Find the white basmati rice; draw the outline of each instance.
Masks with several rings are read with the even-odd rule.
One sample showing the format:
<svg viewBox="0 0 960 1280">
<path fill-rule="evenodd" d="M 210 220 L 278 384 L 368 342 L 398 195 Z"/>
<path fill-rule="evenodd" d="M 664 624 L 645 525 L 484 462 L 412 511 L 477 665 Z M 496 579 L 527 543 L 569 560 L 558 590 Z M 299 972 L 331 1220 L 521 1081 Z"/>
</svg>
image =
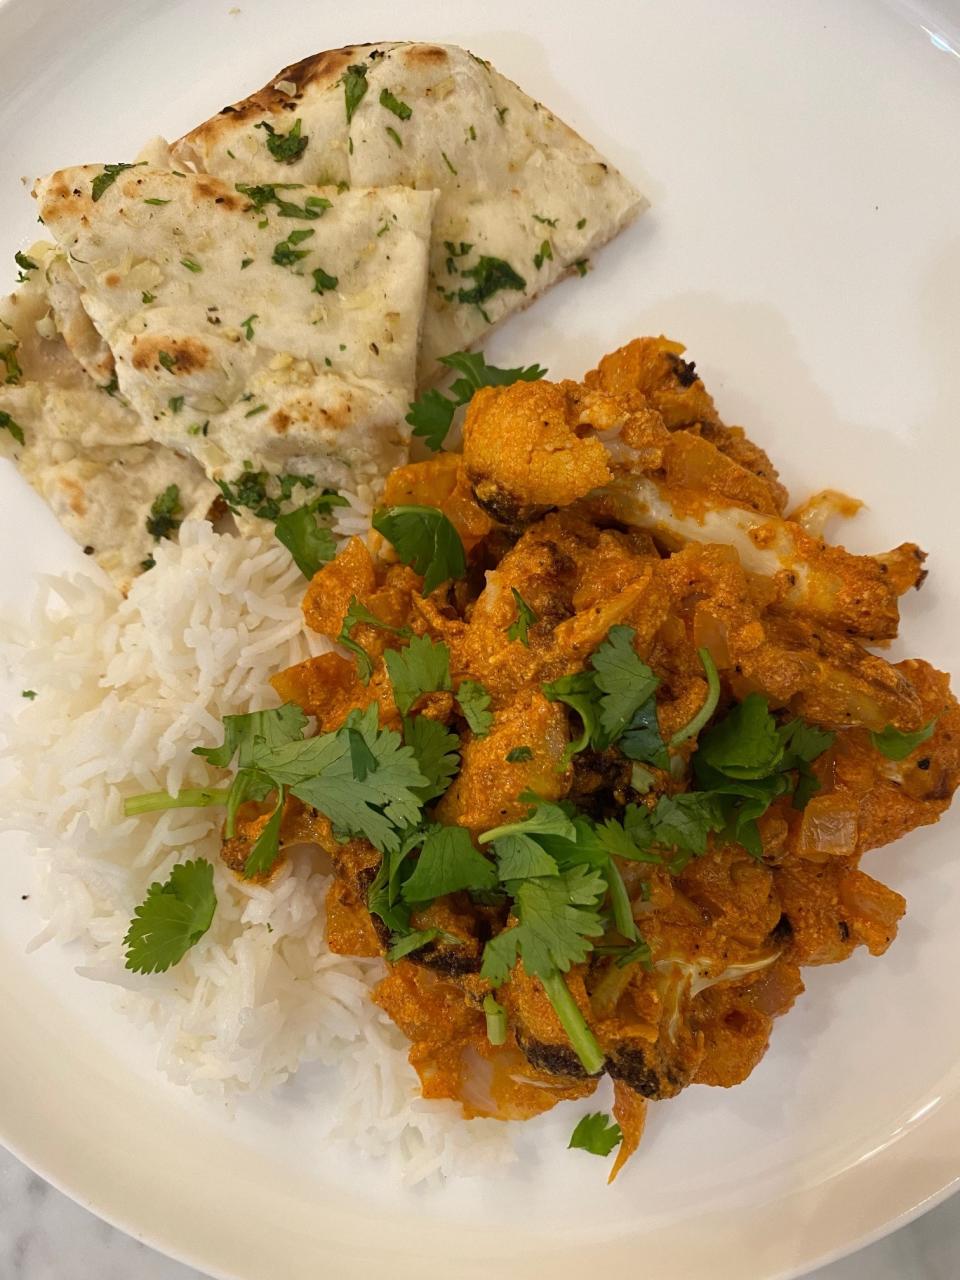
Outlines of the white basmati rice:
<svg viewBox="0 0 960 1280">
<path fill-rule="evenodd" d="M 5 757 L 15 764 L 16 780 L 0 790 L 0 829 L 27 831 L 38 851 L 40 908 L 48 923 L 34 942 L 79 942 L 87 953 L 83 976 L 116 984 L 119 1004 L 138 1027 L 159 1037 L 159 1067 L 172 1079 L 216 1098 L 280 1086 L 308 1061 L 339 1066 L 342 1089 L 330 1121 L 330 1137 L 352 1140 L 370 1156 L 400 1156 L 407 1182 L 440 1173 L 472 1172 L 512 1157 L 508 1127 L 495 1121 L 463 1121 L 457 1105 L 420 1099 L 404 1037 L 368 996 L 383 971 L 382 961 L 336 956 L 326 946 L 323 903 L 330 876 L 308 849 L 293 854 L 268 888 L 238 881 L 218 860 L 220 814 L 215 810 L 176 810 L 130 819 L 122 817 L 124 795 L 210 783 L 210 770 L 191 748 L 221 741 L 221 716 L 277 704 L 267 680 L 271 674 L 325 648 L 327 643 L 304 629 L 300 609 L 304 582 L 286 550 L 276 543 L 218 534 L 205 522 L 185 522 L 178 543 L 160 543 L 154 569 L 137 580 L 126 601 L 102 578 L 45 579 L 29 627 L 5 638 L 17 679 L 38 695 L 0 725 Z M 173 864 L 200 855 L 214 863 L 218 906 L 212 928 L 178 965 L 165 974 L 142 977 L 124 969 L 122 938 L 151 881 L 166 879 Z M 368 525 L 367 494 L 338 511 L 338 533 L 362 532 Z"/>
</svg>

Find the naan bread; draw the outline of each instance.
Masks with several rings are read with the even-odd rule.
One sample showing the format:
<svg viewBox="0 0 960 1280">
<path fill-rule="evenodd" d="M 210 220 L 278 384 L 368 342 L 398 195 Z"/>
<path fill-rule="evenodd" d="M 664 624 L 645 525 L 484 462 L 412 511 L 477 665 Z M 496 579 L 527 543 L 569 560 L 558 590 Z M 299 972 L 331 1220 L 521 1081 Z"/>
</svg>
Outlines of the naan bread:
<svg viewBox="0 0 960 1280">
<path fill-rule="evenodd" d="M 421 383 L 437 379 L 439 357 L 475 345 L 492 325 L 525 306 L 562 275 L 585 268 L 588 257 L 646 207 L 647 201 L 579 135 L 486 63 L 458 47 L 411 43 L 352 46 L 318 54 L 281 71 L 267 87 L 216 115 L 173 146 L 174 159 L 232 182 L 348 183 L 367 187 L 398 185 L 440 192 L 434 222 L 420 368 Z"/>
<path fill-rule="evenodd" d="M 19 290 L 0 305 L 0 350 L 10 357 L 0 368 L 0 456 L 8 457 L 50 506 L 66 530 L 124 591 L 149 562 L 162 526 L 171 537 L 182 518 L 205 516 L 219 495 L 195 460 L 150 442 L 145 426 L 120 398 L 105 389 L 109 380 L 94 380 L 72 352 L 66 337 L 90 354 L 98 337 L 90 322 L 59 297 L 66 310 L 60 312 L 53 299 L 59 295 L 64 265 L 54 246 L 41 244 L 31 247 L 28 258 L 37 264 Z M 171 517 L 161 526 L 151 516 L 158 498 Z M 65 322 L 67 333 L 58 331 L 59 319 Z M 101 375 L 108 370 L 94 363 L 95 372 Z"/>
<path fill-rule="evenodd" d="M 118 172 L 93 166 L 64 170 L 36 184 L 41 218 L 67 255 L 80 287 L 83 307 L 112 353 L 120 392 L 158 443 L 195 455 L 213 480 L 234 480 L 245 467 L 314 476 L 318 484 L 339 488 L 377 481 L 406 456 L 410 430 L 403 420 L 414 391 L 434 194 L 400 187 L 366 190 L 308 186 L 237 187 L 204 175 L 183 175 L 138 164 Z"/>
</svg>

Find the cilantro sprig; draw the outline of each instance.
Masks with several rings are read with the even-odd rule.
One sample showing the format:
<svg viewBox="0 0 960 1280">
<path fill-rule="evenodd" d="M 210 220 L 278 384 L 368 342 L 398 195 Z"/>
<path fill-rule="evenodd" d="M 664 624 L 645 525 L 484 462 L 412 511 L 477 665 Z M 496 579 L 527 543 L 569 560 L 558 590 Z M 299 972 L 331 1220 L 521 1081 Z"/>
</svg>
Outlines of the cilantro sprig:
<svg viewBox="0 0 960 1280">
<path fill-rule="evenodd" d="M 237 770 L 229 788 L 187 791 L 175 797 L 163 793 L 131 797 L 124 803 L 127 816 L 155 809 L 223 803 L 226 810 L 224 833 L 228 839 L 235 836 L 238 810 L 245 801 L 275 800 L 268 819 L 247 858 L 243 871 L 247 877 L 268 872 L 279 855 L 282 814 L 287 795 L 293 795 L 327 816 L 338 833 L 365 838 L 381 851 L 399 848 L 403 832 L 420 824 L 423 791 L 432 781 L 420 768 L 414 749 L 393 730 L 379 728 L 377 706 L 351 712 L 343 726 L 336 731 L 305 739 L 307 718 L 297 705 L 286 704 L 276 709 L 223 717 L 223 741 L 218 747 L 198 747 L 193 750 L 216 768 Z"/>
<path fill-rule="evenodd" d="M 413 426 L 413 434 L 423 439 L 430 449 L 437 451 L 441 449 L 455 418 L 458 409 L 468 404 L 476 390 L 485 386 L 507 386 L 519 381 L 538 381 L 546 375 L 547 370 L 536 364 L 526 367 L 503 369 L 487 364 L 483 353 L 457 352 L 441 358 L 440 363 L 458 372 L 460 376 L 452 384 L 447 395 L 432 388 L 411 404 L 405 420 Z"/>
<path fill-rule="evenodd" d="M 582 732 L 567 748 L 564 763 L 588 748 L 603 750 L 616 742 L 628 758 L 667 767 L 668 756 L 657 722 L 655 693 L 660 681 L 650 667 L 639 658 L 632 645 L 636 632 L 627 626 L 614 626 L 591 657 L 588 669 L 543 685 L 543 692 L 549 700 L 563 702 L 576 712 L 582 723 Z"/>
<path fill-rule="evenodd" d="M 833 743 L 835 734 L 811 726 L 797 718 L 779 726 L 762 695 L 752 692 L 702 736 L 692 760 L 694 774 L 700 791 L 710 794 L 718 800 L 728 834 L 756 858 L 762 857 L 762 842 L 757 821 L 777 798 L 790 794 L 795 808 L 802 808 L 821 786 L 810 766 Z"/>
<path fill-rule="evenodd" d="M 353 654 L 356 661 L 358 675 L 363 684 L 368 684 L 373 674 L 373 662 L 366 650 L 354 639 L 352 634 L 355 627 L 362 623 L 401 636 L 409 637 L 413 634 L 408 627 L 396 627 L 383 621 L 362 604 L 356 596 L 351 596 L 336 642 Z"/>
</svg>

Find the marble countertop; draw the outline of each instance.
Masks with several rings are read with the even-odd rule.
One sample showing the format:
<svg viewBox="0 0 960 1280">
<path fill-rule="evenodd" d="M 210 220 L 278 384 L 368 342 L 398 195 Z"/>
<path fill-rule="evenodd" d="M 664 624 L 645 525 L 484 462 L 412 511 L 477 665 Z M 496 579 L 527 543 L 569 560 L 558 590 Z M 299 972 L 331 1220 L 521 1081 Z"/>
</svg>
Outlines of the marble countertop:
<svg viewBox="0 0 960 1280">
<path fill-rule="evenodd" d="M 168 1259 L 93 1217 L 48 1185 L 0 1148 L 0 1277 L 4 1280 L 206 1280 L 199 1272 Z M 916 1222 L 855 1255 L 813 1273 L 809 1280 L 955 1280 L 960 1274 L 960 1194 Z"/>
</svg>

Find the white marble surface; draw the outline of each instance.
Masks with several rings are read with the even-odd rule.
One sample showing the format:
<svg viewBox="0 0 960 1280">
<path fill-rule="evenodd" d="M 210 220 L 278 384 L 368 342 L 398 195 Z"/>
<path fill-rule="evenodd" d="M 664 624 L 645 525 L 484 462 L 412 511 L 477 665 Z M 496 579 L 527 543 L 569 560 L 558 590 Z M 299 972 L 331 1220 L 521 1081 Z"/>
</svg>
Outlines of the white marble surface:
<svg viewBox="0 0 960 1280">
<path fill-rule="evenodd" d="M 168 1259 L 105 1224 L 63 1196 L 0 1148 L 0 1280 L 206 1280 L 199 1272 Z M 960 1273 L 960 1194 L 916 1222 L 855 1255 L 813 1273 L 809 1280 L 956 1280 Z M 678 1280 L 674 1277 L 654 1277 L 650 1280 Z M 742 1280 L 754 1280 L 746 1272 Z"/>
</svg>

